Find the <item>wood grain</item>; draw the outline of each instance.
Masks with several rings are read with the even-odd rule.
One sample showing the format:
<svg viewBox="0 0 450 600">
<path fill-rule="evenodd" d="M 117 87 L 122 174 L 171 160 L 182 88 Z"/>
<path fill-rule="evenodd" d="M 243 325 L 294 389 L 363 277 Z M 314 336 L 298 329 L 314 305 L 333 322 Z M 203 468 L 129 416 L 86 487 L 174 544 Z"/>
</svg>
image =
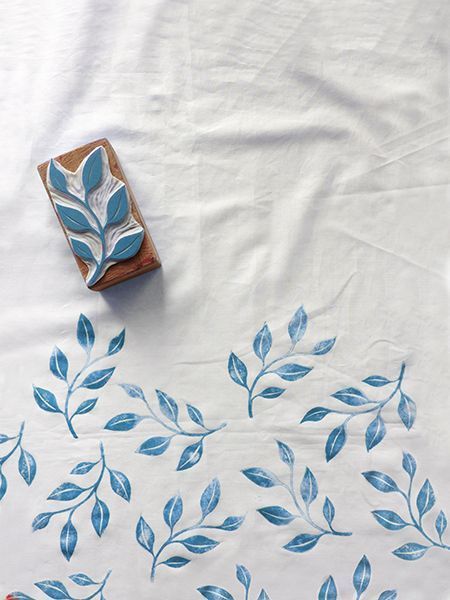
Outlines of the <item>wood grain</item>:
<svg viewBox="0 0 450 600">
<path fill-rule="evenodd" d="M 54 157 L 57 162 L 70 171 L 75 171 L 86 156 L 96 147 L 103 146 L 107 154 L 112 174 L 126 185 L 130 200 L 131 211 L 134 218 L 144 229 L 144 238 L 139 252 L 133 257 L 123 262 L 117 263 L 111 266 L 97 283 L 87 289 L 100 291 L 124 281 L 160 267 L 161 265 L 156 249 L 138 207 L 131 189 L 120 165 L 116 154 L 108 139 L 103 138 L 89 143 L 64 154 Z M 37 166 L 38 171 L 67 240 L 72 251 L 66 230 L 63 226 L 54 206 L 47 184 L 47 171 L 49 160 Z M 88 266 L 72 252 L 79 269 L 85 281 L 88 273 Z"/>
</svg>

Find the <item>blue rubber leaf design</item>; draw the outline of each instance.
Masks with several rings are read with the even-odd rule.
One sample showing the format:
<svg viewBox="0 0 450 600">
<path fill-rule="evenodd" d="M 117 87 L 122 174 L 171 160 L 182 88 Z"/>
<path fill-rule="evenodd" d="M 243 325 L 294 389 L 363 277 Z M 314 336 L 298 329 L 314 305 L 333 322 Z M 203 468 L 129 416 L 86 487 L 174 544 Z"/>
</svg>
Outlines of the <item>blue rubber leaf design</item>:
<svg viewBox="0 0 450 600">
<path fill-rule="evenodd" d="M 108 525 L 110 517 L 110 512 L 106 503 L 101 500 L 97 498 L 92 510 L 91 517 L 91 521 L 94 529 L 100 538 L 103 533 Z"/>
<path fill-rule="evenodd" d="M 95 342 L 95 335 L 93 326 L 91 322 L 84 314 L 80 314 L 79 319 L 77 325 L 77 338 L 80 345 L 87 351 L 91 350 Z"/>
<path fill-rule="evenodd" d="M 402 466 L 405 471 L 410 477 L 411 479 L 415 476 L 417 466 L 416 461 L 413 456 L 409 453 L 403 451 L 403 455 Z"/>
<path fill-rule="evenodd" d="M 273 399 L 277 398 L 283 394 L 286 390 L 284 388 L 274 387 L 273 386 L 265 389 L 256 396 L 254 397 L 260 397 L 268 399 Z"/>
<path fill-rule="evenodd" d="M 76 209 L 63 205 L 56 203 L 55 206 L 58 214 L 65 227 L 70 230 L 76 232 L 85 232 L 91 230 L 92 228 L 89 222 L 84 214 L 80 211 Z"/>
<path fill-rule="evenodd" d="M 323 514 L 325 519 L 330 526 L 331 527 L 333 521 L 335 516 L 335 508 L 333 504 L 330 499 L 326 497 L 324 502 L 323 509 Z"/>
<path fill-rule="evenodd" d="M 269 328 L 267 324 L 264 324 L 262 328 L 258 332 L 255 337 L 253 344 L 253 349 L 257 357 L 264 363 L 266 357 L 270 350 L 272 345 L 272 336 Z"/>
<path fill-rule="evenodd" d="M 202 554 L 210 551 L 214 549 L 220 543 L 212 539 L 202 535 L 196 535 L 186 538 L 178 540 L 178 543 L 182 544 L 186 549 L 192 553 L 197 554 Z"/>
<path fill-rule="evenodd" d="M 400 399 L 398 406 L 398 412 L 399 416 L 407 430 L 411 429 L 415 421 L 417 411 L 415 402 L 407 395 L 402 393 Z"/>
<path fill-rule="evenodd" d="M 76 529 L 72 523 L 69 519 L 62 529 L 60 537 L 60 545 L 61 551 L 65 557 L 67 561 L 70 561 L 75 549 L 77 542 L 78 535 Z"/>
<path fill-rule="evenodd" d="M 307 326 L 308 317 L 302 305 L 295 313 L 290 322 L 288 326 L 288 332 L 290 337 L 293 344 L 295 344 L 301 340 L 305 333 Z"/>
<path fill-rule="evenodd" d="M 141 444 L 135 452 L 145 455 L 158 456 L 164 453 L 168 448 L 170 444 L 172 437 L 167 437 L 157 436 L 148 439 Z"/>
<path fill-rule="evenodd" d="M 98 400 L 98 398 L 93 398 L 84 401 L 80 404 L 74 413 L 73 416 L 77 415 L 86 414 L 92 411 L 95 407 Z"/>
<path fill-rule="evenodd" d="M 375 488 L 383 493 L 398 492 L 400 491 L 397 485 L 393 479 L 388 475 L 378 471 L 367 471 L 362 474 L 369 483 Z"/>
<path fill-rule="evenodd" d="M 71 598 L 66 588 L 62 582 L 54 580 L 45 580 L 40 582 L 35 583 L 36 587 L 46 594 L 46 596 L 55 600 L 70 600 Z"/>
<path fill-rule="evenodd" d="M 50 521 L 50 520 L 54 513 L 46 512 L 48 513 L 42 513 L 36 516 L 32 523 L 32 527 L 33 531 L 37 531 L 38 530 L 43 529 L 47 526 Z"/>
<path fill-rule="evenodd" d="M 368 398 L 358 389 L 353 387 L 349 387 L 336 392 L 330 396 L 348 405 L 353 406 L 360 406 L 366 404 L 370 402 Z"/>
<path fill-rule="evenodd" d="M 380 525 L 389 530 L 393 530 L 394 531 L 402 529 L 408 525 L 398 514 L 393 511 L 389 510 L 376 510 L 371 512 L 375 518 Z"/>
<path fill-rule="evenodd" d="M 216 477 L 206 488 L 202 494 L 200 500 L 200 505 L 202 513 L 202 519 L 213 512 L 217 506 L 220 499 L 221 494 L 221 490 L 219 481 Z"/>
<path fill-rule="evenodd" d="M 33 390 L 34 398 L 39 407 L 47 412 L 60 413 L 61 411 L 58 406 L 56 396 L 50 391 L 39 387 L 33 386 Z"/>
<path fill-rule="evenodd" d="M 170 527 L 171 531 L 181 518 L 183 511 L 183 504 L 181 496 L 177 495 L 169 499 L 164 508 L 163 513 L 164 521 Z"/>
<path fill-rule="evenodd" d="M 363 383 L 365 383 L 373 387 L 381 387 L 391 383 L 391 381 L 385 377 L 377 375 L 373 375 L 363 380 Z"/>
<path fill-rule="evenodd" d="M 120 261 L 126 260 L 136 255 L 140 248 L 144 237 L 144 232 L 142 229 L 141 231 L 127 235 L 125 235 L 118 240 L 113 250 L 109 256 L 109 260 Z"/>
<path fill-rule="evenodd" d="M 54 376 L 63 381 L 67 381 L 68 365 L 68 360 L 64 352 L 57 347 L 55 347 L 51 355 L 49 365 L 50 369 Z"/>
<path fill-rule="evenodd" d="M 298 553 L 303 553 L 308 551 L 315 547 L 321 537 L 321 534 L 300 534 L 295 537 L 287 544 L 282 547 L 291 552 Z"/>
<path fill-rule="evenodd" d="M 52 158 L 49 165 L 49 174 L 50 182 L 55 189 L 63 193 L 67 193 L 67 183 L 66 178 L 63 172 L 59 170 L 55 162 Z"/>
<path fill-rule="evenodd" d="M 386 590 L 379 596 L 378 600 L 397 600 L 397 592 L 394 590 Z"/>
<path fill-rule="evenodd" d="M 156 390 L 157 397 L 159 402 L 159 406 L 161 411 L 168 419 L 174 423 L 178 423 L 178 418 L 179 410 L 176 401 L 167 394 L 159 390 Z"/>
<path fill-rule="evenodd" d="M 269 506 L 258 509 L 257 510 L 266 520 L 275 525 L 280 526 L 286 525 L 292 522 L 296 518 L 289 511 L 280 506 L 274 505 L 276 506 Z"/>
<path fill-rule="evenodd" d="M 59 486 L 49 495 L 47 499 L 49 500 L 64 501 L 68 501 L 76 498 L 86 490 L 77 485 L 71 482 L 64 482 Z"/>
<path fill-rule="evenodd" d="M 86 586 L 95 585 L 96 583 L 87 575 L 83 573 L 75 573 L 77 574 L 70 575 L 69 578 L 70 579 L 76 584 L 80 586 Z"/>
<path fill-rule="evenodd" d="M 115 431 L 128 431 L 135 428 L 144 418 L 144 417 L 134 413 L 123 413 L 114 417 L 108 421 L 104 427 L 104 429 Z"/>
<path fill-rule="evenodd" d="M 200 410 L 194 406 L 190 404 L 186 404 L 187 411 L 190 418 L 193 422 L 202 427 L 204 427 L 204 421 L 203 416 Z"/>
<path fill-rule="evenodd" d="M 102 161 L 101 148 L 99 147 L 94 150 L 88 157 L 83 167 L 82 178 L 83 185 L 87 194 L 100 184 L 102 177 Z"/>
<path fill-rule="evenodd" d="M 136 538 L 139 544 L 146 550 L 153 555 L 155 536 L 153 530 L 143 517 L 140 517 L 136 527 Z"/>
<path fill-rule="evenodd" d="M 424 556 L 430 546 L 425 546 L 420 544 L 411 542 L 405 544 L 393 551 L 394 555 L 404 560 L 411 561 L 417 560 Z"/>
<path fill-rule="evenodd" d="M 284 380 L 289 381 L 295 381 L 304 377 L 312 370 L 312 368 L 297 364 L 293 363 L 289 363 L 282 366 L 272 372 L 276 374 Z"/>
<path fill-rule="evenodd" d="M 244 388 L 248 389 L 247 382 L 248 372 L 247 368 L 245 364 L 233 351 L 230 355 L 228 363 L 228 371 L 230 376 L 233 381 Z"/>
<path fill-rule="evenodd" d="M 176 556 L 172 556 L 161 563 L 159 564 L 163 564 L 171 568 L 181 568 L 188 564 L 190 560 L 184 557 Z"/>
<path fill-rule="evenodd" d="M 111 368 L 103 369 L 94 371 L 87 376 L 82 383 L 80 387 L 83 387 L 89 389 L 98 389 L 104 387 L 108 382 L 115 370 L 115 366 Z"/>
<path fill-rule="evenodd" d="M 303 500 L 308 507 L 317 497 L 318 493 L 318 486 L 317 481 L 315 477 L 307 466 L 300 486 L 300 492 Z"/>
<path fill-rule="evenodd" d="M 264 488 L 268 488 L 280 485 L 279 479 L 270 471 L 266 469 L 257 467 L 254 467 L 243 470 L 242 473 L 252 482 L 260 487 Z"/>
<path fill-rule="evenodd" d="M 332 350 L 334 346 L 336 341 L 336 337 L 330 339 L 324 340 L 316 344 L 313 349 L 312 354 L 315 355 L 322 355 L 326 354 Z"/>
<path fill-rule="evenodd" d="M 18 465 L 19 472 L 22 477 L 27 484 L 27 485 L 31 485 L 35 477 L 36 473 L 36 462 L 34 458 L 28 451 L 21 449 Z"/>
<path fill-rule="evenodd" d="M 359 598 L 364 591 L 368 588 L 370 582 L 371 576 L 371 566 L 365 554 L 361 559 L 356 568 L 353 577 L 353 585 L 358 597 Z"/>
<path fill-rule="evenodd" d="M 382 441 L 386 434 L 386 429 L 384 421 L 382 417 L 379 414 L 369 425 L 366 431 L 365 437 L 366 447 L 368 452 Z"/>
<path fill-rule="evenodd" d="M 308 411 L 302 419 L 300 423 L 309 422 L 316 422 L 320 421 L 332 411 L 324 407 L 317 406 L 313 408 Z"/>
<path fill-rule="evenodd" d="M 145 398 L 144 392 L 140 386 L 132 384 L 119 384 L 124 390 L 128 395 L 129 396 L 133 398 L 138 398 L 142 400 L 146 399 Z"/>
<path fill-rule="evenodd" d="M 79 463 L 72 469 L 70 473 L 80 475 L 85 474 L 91 471 L 93 467 L 98 463 L 94 462 L 84 461 Z"/>
<path fill-rule="evenodd" d="M 245 517 L 241 516 L 230 516 L 225 519 L 222 525 L 218 526 L 216 526 L 216 528 L 224 531 L 234 531 L 240 528 L 240 527 L 243 523 L 245 519 Z"/>
<path fill-rule="evenodd" d="M 119 334 L 110 341 L 107 352 L 108 356 L 111 356 L 117 353 L 123 348 L 125 340 L 125 329 L 123 329 Z"/>
<path fill-rule="evenodd" d="M 329 576 L 320 589 L 318 597 L 318 600 L 337 600 L 337 590 L 336 585 L 332 576 Z"/>
<path fill-rule="evenodd" d="M 127 216 L 128 212 L 128 200 L 126 186 L 122 185 L 121 187 L 112 194 L 108 202 L 107 209 L 107 220 L 106 225 L 110 225 L 114 224 L 119 223 Z"/>
<path fill-rule="evenodd" d="M 203 438 L 197 442 L 185 448 L 180 457 L 179 462 L 177 466 L 177 471 L 183 471 L 191 468 L 200 461 L 203 453 Z"/>
<path fill-rule="evenodd" d="M 7 489 L 7 482 L 6 478 L 0 470 L 0 500 L 5 496 Z"/>
<path fill-rule="evenodd" d="M 243 585 L 246 591 L 248 591 L 250 587 L 251 583 L 251 575 L 248 569 L 243 565 L 236 565 L 236 577 L 239 582 Z"/>
<path fill-rule="evenodd" d="M 207 600 L 234 600 L 234 597 L 225 589 L 217 586 L 207 585 L 209 586 L 204 586 L 197 589 L 203 597 Z"/>
<path fill-rule="evenodd" d="M 129 481 L 125 474 L 117 470 L 109 469 L 110 477 L 110 484 L 113 491 L 118 495 L 124 499 L 129 502 L 131 497 L 131 486 Z"/>
<path fill-rule="evenodd" d="M 290 447 L 285 443 L 278 440 L 276 442 L 278 447 L 279 453 L 280 458 L 282 462 L 289 466 L 293 465 L 295 461 L 295 457 L 294 453 Z"/>
<path fill-rule="evenodd" d="M 79 240 L 75 238 L 70 238 L 70 241 L 74 254 L 80 258 L 85 261 L 91 261 L 95 262 L 95 258 L 91 249 L 88 244 Z"/>
<path fill-rule="evenodd" d="M 421 517 L 431 510 L 435 504 L 435 494 L 432 486 L 429 480 L 427 478 L 417 495 L 416 503 L 419 513 L 420 517 Z"/>
<path fill-rule="evenodd" d="M 340 425 L 331 431 L 327 440 L 325 450 L 326 458 L 327 462 L 333 459 L 343 448 L 346 442 L 347 436 L 345 425 Z"/>
<path fill-rule="evenodd" d="M 442 537 L 444 533 L 447 528 L 448 523 L 447 520 L 445 513 L 441 510 L 438 515 L 435 522 L 435 528 L 440 538 L 442 538 Z"/>
</svg>

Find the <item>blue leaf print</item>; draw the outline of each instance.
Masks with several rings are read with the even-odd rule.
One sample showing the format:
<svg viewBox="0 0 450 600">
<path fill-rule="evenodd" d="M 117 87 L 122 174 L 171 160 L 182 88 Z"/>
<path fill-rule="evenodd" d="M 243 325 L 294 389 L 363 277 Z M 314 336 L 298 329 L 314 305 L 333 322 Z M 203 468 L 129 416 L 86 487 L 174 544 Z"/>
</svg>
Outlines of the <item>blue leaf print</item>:
<svg viewBox="0 0 450 600">
<path fill-rule="evenodd" d="M 187 446 L 181 454 L 177 467 L 178 472 L 189 469 L 198 463 L 202 457 L 204 449 L 203 443 L 207 437 L 212 435 L 226 426 L 226 422 L 214 428 L 209 427 L 205 425 L 203 416 L 199 409 L 191 404 L 186 404 L 187 414 L 191 421 L 200 428 L 200 431 L 189 431 L 179 424 L 180 414 L 178 403 L 166 393 L 160 390 L 156 390 L 156 395 L 161 416 L 155 411 L 147 400 L 143 391 L 139 386 L 131 384 L 121 384 L 122 389 L 126 392 L 129 397 L 142 401 L 146 410 L 146 414 L 141 415 L 134 413 L 125 413 L 115 416 L 106 423 L 105 429 L 116 431 L 125 431 L 133 428 L 144 420 L 155 422 L 170 434 L 166 436 L 157 436 L 146 439 L 137 449 L 137 453 L 149 456 L 158 456 L 162 454 L 168 449 L 173 438 L 177 436 L 195 440 L 195 442 Z"/>
<path fill-rule="evenodd" d="M 79 587 L 98 586 L 96 590 L 80 600 L 91 600 L 95 598 L 99 600 L 104 600 L 103 592 L 112 571 L 109 571 L 101 582 L 94 581 L 91 577 L 83 573 L 75 573 L 68 578 Z M 51 598 L 55 600 L 75 600 L 75 597 L 70 594 L 65 586 L 61 581 L 53 580 L 44 580 L 34 584 L 40 591 L 44 593 L 47 598 Z M 14 592 L 6 597 L 11 600 L 34 600 L 30 597 L 22 592 Z"/>
<path fill-rule="evenodd" d="M 83 167 L 82 178 L 83 185 L 87 194 L 99 185 L 102 178 L 102 165 L 101 148 L 99 147 L 94 150 L 87 158 Z"/>
<path fill-rule="evenodd" d="M 48 499 L 61 502 L 77 501 L 65 508 L 39 514 L 34 520 L 32 524 L 33 531 L 44 529 L 53 516 L 68 514 L 68 519 L 61 532 L 60 541 L 61 550 L 66 559 L 70 560 L 76 547 L 78 535 L 72 520 L 77 510 L 86 505 L 89 501 L 93 500 L 91 519 L 93 527 L 98 536 L 102 535 L 108 524 L 110 515 L 108 507 L 98 496 L 100 487 L 104 479 L 105 474 L 109 473 L 111 486 L 114 492 L 129 502 L 131 494 L 131 488 L 130 483 L 125 475 L 119 471 L 111 469 L 107 464 L 102 442 L 100 444 L 100 458 L 95 462 L 86 462 L 78 463 L 71 473 L 78 475 L 87 474 L 96 467 L 98 468 L 97 478 L 92 484 L 85 487 L 81 487 L 74 483 L 66 482 L 59 486 L 49 495 Z"/>
<path fill-rule="evenodd" d="M 69 577 L 73 582 L 80 586 L 86 586 L 95 585 L 96 583 L 87 575 L 83 573 L 77 573 L 70 576 Z"/>
<path fill-rule="evenodd" d="M 58 169 L 54 160 L 52 159 L 49 165 L 49 175 L 52 186 L 59 191 L 63 193 L 67 193 L 67 185 L 66 178 L 63 172 Z"/>
<path fill-rule="evenodd" d="M 332 576 L 329 576 L 320 589 L 318 597 L 318 600 L 337 600 L 338 596 L 337 595 L 337 590 L 336 585 Z"/>
<path fill-rule="evenodd" d="M 410 541 L 393 551 L 394 555 L 404 560 L 411 561 L 419 559 L 426 553 L 428 549 L 433 547 L 445 550 L 450 550 L 450 545 L 445 544 L 442 539 L 447 524 L 445 515 L 441 510 L 434 525 L 438 535 L 437 541 L 431 534 L 426 531 L 423 521 L 423 516 L 434 508 L 436 501 L 435 493 L 430 482 L 427 478 L 416 497 L 417 517 L 413 507 L 413 490 L 417 464 L 413 456 L 407 452 L 403 452 L 402 467 L 408 475 L 408 484 L 405 492 L 387 475 L 373 470 L 362 474 L 371 485 L 381 492 L 396 492 L 402 497 L 406 505 L 407 515 L 406 519 L 392 510 L 377 510 L 372 513 L 377 522 L 385 528 L 392 531 L 400 530 L 406 527 L 411 527 L 427 541 L 427 546 Z"/>
<path fill-rule="evenodd" d="M 70 230 L 76 232 L 84 232 L 89 231 L 92 229 L 90 224 L 85 215 L 80 211 L 67 206 L 56 203 L 55 206 L 58 214 L 65 227 Z"/>
<path fill-rule="evenodd" d="M 207 585 L 196 589 L 202 596 L 208 600 L 234 600 L 234 596 L 230 592 L 224 588 L 213 585 Z M 244 588 L 245 599 L 242 600 L 249 600 L 252 582 L 252 577 L 250 572 L 243 564 L 238 564 L 236 567 L 236 579 Z M 263 588 L 261 589 L 259 594 L 257 600 L 271 600 Z"/>
<path fill-rule="evenodd" d="M 291 512 L 281 506 L 266 506 L 257 510 L 269 522 L 278 526 L 286 525 L 295 519 L 303 520 L 315 533 L 302 533 L 296 536 L 283 547 L 289 551 L 297 553 L 305 552 L 312 549 L 323 536 L 348 536 L 352 533 L 338 531 L 332 527 L 335 510 L 330 500 L 326 497 L 323 513 L 328 527 L 323 527 L 311 516 L 310 506 L 318 496 L 318 486 L 317 481 L 310 469 L 306 467 L 300 486 L 300 497 L 298 497 L 295 487 L 294 472 L 295 457 L 293 451 L 287 444 L 278 441 L 277 443 L 281 462 L 289 467 L 289 477 L 287 483 L 283 482 L 272 472 L 259 467 L 246 468 L 241 472 L 253 483 L 263 488 L 269 488 L 277 486 L 284 488 L 287 492 L 293 504 L 295 512 Z M 303 501 L 304 507 L 300 505 Z"/>
<path fill-rule="evenodd" d="M 396 600 L 398 596 L 397 597 L 397 592 L 394 590 L 386 590 L 379 596 L 378 600 Z"/>
<path fill-rule="evenodd" d="M 46 580 L 35 584 L 40 590 L 44 592 L 47 596 L 56 600 L 72 599 L 68 592 L 67 589 L 62 582 L 54 580 Z"/>
<path fill-rule="evenodd" d="M 129 209 L 128 202 L 128 197 L 126 187 L 124 184 L 118 190 L 113 193 L 110 198 L 107 205 L 107 220 L 106 224 L 110 225 L 122 222 L 128 214 Z"/>
<path fill-rule="evenodd" d="M 67 426 L 74 439 L 78 437 L 73 424 L 73 417 L 90 413 L 96 406 L 98 398 L 91 398 L 83 401 L 75 410 L 71 410 L 71 402 L 75 393 L 81 389 L 98 389 L 105 386 L 114 372 L 115 367 L 98 370 L 86 374 L 93 365 L 112 354 L 119 352 L 123 345 L 125 335 L 124 330 L 117 337 L 121 339 L 114 338 L 110 344 L 108 351 L 95 358 L 91 358 L 91 352 L 95 343 L 95 331 L 92 323 L 84 314 L 80 314 L 77 324 L 76 332 L 78 341 L 86 353 L 86 361 L 80 370 L 76 373 L 72 379 L 68 380 L 68 360 L 63 351 L 55 346 L 50 359 L 50 370 L 57 378 L 65 382 L 67 387 L 63 400 L 59 403 L 54 393 L 41 387 L 33 386 L 33 393 L 36 403 L 42 410 L 53 413 L 59 413 L 63 415 Z M 83 382 L 79 382 L 84 375 Z"/>
<path fill-rule="evenodd" d="M 30 453 L 25 450 L 21 449 L 18 466 L 20 474 L 28 486 L 32 483 L 36 474 L 36 462 L 34 458 Z"/>
<path fill-rule="evenodd" d="M 247 595 L 250 588 L 251 582 L 251 575 L 248 569 L 243 565 L 237 565 L 236 568 L 236 577 L 239 582 L 243 585 L 247 593 Z"/>
<path fill-rule="evenodd" d="M 0 457 L 0 502 L 6 494 L 8 487 L 8 482 L 3 470 L 10 459 L 19 453 L 18 464 L 18 472 L 29 487 L 35 479 L 37 468 L 36 462 L 31 453 L 24 449 L 23 444 L 24 431 L 26 422 L 22 422 L 17 435 L 11 436 L 1 434 L 2 444 L 11 443 L 10 447 L 6 450 L 4 455 Z"/>
<path fill-rule="evenodd" d="M 142 229 L 141 231 L 124 236 L 117 241 L 111 253 L 107 258 L 112 261 L 123 261 L 135 256 L 141 247 L 144 236 L 144 232 Z"/>
<path fill-rule="evenodd" d="M 215 586 L 207 585 L 209 586 L 204 586 L 198 589 L 201 595 L 208 600 L 234 600 L 234 598 L 226 589 Z"/>
<path fill-rule="evenodd" d="M 370 583 L 371 575 L 371 567 L 369 562 L 365 554 L 361 559 L 357 566 L 353 576 L 353 585 L 357 596 L 357 600 L 361 597 L 362 593 L 366 591 Z"/>
<path fill-rule="evenodd" d="M 82 260 L 90 262 L 91 261 L 95 261 L 95 258 L 90 247 L 85 243 L 80 240 L 70 237 L 70 241 L 72 249 L 75 255 L 82 259 Z"/>
<path fill-rule="evenodd" d="M 7 480 L 6 478 L 0 470 L 0 500 L 2 500 L 6 493 L 7 489 Z"/>
<path fill-rule="evenodd" d="M 108 347 L 107 356 L 111 356 L 118 353 L 123 348 L 125 341 L 125 329 L 123 329 L 118 335 L 111 339 L 110 343 Z"/>
<path fill-rule="evenodd" d="M 270 600 L 269 596 L 268 595 L 265 591 L 266 590 L 262 589 L 257 599 L 258 600 Z"/>
<path fill-rule="evenodd" d="M 300 423 L 321 421 L 328 414 L 343 415 L 345 418 L 342 424 L 332 430 L 328 437 L 325 447 L 325 453 L 327 461 L 332 460 L 343 448 L 347 439 L 347 427 L 352 420 L 359 416 L 373 414 L 374 418 L 369 424 L 366 430 L 365 437 L 366 448 L 369 452 L 382 441 L 386 434 L 385 421 L 382 416 L 382 412 L 396 396 L 400 396 L 398 412 L 403 425 L 409 430 L 414 423 L 416 412 L 415 403 L 403 392 L 402 387 L 406 366 L 402 363 L 398 378 L 391 380 L 379 375 L 375 375 L 365 378 L 362 382 L 372 387 L 379 388 L 389 384 L 395 384 L 390 394 L 382 400 L 372 400 L 360 389 L 353 387 L 343 388 L 330 396 L 349 407 L 348 409 L 330 409 L 320 406 L 310 409 L 304 416 Z"/>
<path fill-rule="evenodd" d="M 253 350 L 263 364 L 250 385 L 248 381 L 248 369 L 245 363 L 232 351 L 229 357 L 228 364 L 228 371 L 231 379 L 240 386 L 247 390 L 247 403 L 248 415 L 251 419 L 254 415 L 254 402 L 257 398 L 270 399 L 278 398 L 285 392 L 285 388 L 273 387 L 265 387 L 260 392 L 257 388 L 263 377 L 275 374 L 285 381 L 295 381 L 305 377 L 313 368 L 288 361 L 295 357 L 308 355 L 312 356 L 325 354 L 331 350 L 335 343 L 335 338 L 324 340 L 316 344 L 311 352 L 296 351 L 296 347 L 305 334 L 308 320 L 304 307 L 300 307 L 295 313 L 288 326 L 288 331 L 291 341 L 291 345 L 288 351 L 266 363 L 267 358 L 272 348 L 272 335 L 266 322 L 256 335 L 253 344 Z"/>
<path fill-rule="evenodd" d="M 244 517 L 229 517 L 220 525 L 205 524 L 205 519 L 216 508 L 220 498 L 220 483 L 215 479 L 206 487 L 200 499 L 200 504 L 202 515 L 194 524 L 177 530 L 176 526 L 182 518 L 183 510 L 182 498 L 178 496 L 172 497 L 166 504 L 163 511 L 163 518 L 169 529 L 169 535 L 156 551 L 155 545 L 155 537 L 153 531 L 148 523 L 141 517 L 138 522 L 136 529 L 136 540 L 152 557 L 151 578 L 153 582 L 158 567 L 164 565 L 174 568 L 182 567 L 189 563 L 189 558 L 174 556 L 164 559 L 163 554 L 170 545 L 178 544 L 188 551 L 194 554 L 203 554 L 213 550 L 221 543 L 196 531 L 212 530 L 233 531 L 239 528 L 244 521 Z M 184 538 L 185 534 L 191 534 Z"/>
</svg>

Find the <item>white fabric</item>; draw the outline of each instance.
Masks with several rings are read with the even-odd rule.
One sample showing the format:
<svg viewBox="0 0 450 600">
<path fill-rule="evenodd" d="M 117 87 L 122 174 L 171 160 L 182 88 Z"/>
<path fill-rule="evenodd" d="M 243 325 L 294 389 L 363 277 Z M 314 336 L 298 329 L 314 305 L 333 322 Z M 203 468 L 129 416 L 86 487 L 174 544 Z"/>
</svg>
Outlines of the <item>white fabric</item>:
<svg viewBox="0 0 450 600">
<path fill-rule="evenodd" d="M 397 533 L 382 528 L 369 513 L 376 509 L 401 510 L 401 498 L 374 490 L 360 472 L 379 469 L 402 482 L 401 451 L 409 451 L 417 458 L 417 485 L 429 477 L 437 497 L 436 509 L 450 512 L 449 455 L 448 236 L 447 50 L 446 3 L 441 0 L 329 1 L 192 0 L 178 1 L 10 1 L 0 7 L 1 235 L 1 432 L 13 436 L 25 419 L 24 446 L 39 464 L 35 481 L 28 489 L 11 463 L 4 466 L 9 488 L 0 505 L 0 595 L 19 590 L 39 599 L 45 597 L 32 584 L 45 579 L 63 580 L 77 598 L 89 588 L 73 586 L 66 576 L 81 571 L 98 578 L 113 569 L 104 597 L 167 600 L 201 598 L 196 588 L 210 584 L 228 589 L 237 600 L 244 597 L 233 571 L 239 562 L 253 573 L 252 600 L 263 586 L 272 600 L 314 600 L 327 576 L 333 575 L 341 598 L 353 597 L 352 575 L 363 553 L 372 565 L 371 600 L 385 589 L 396 589 L 401 600 L 450 599 L 449 552 L 435 547 L 415 563 L 397 559 L 391 552 L 405 542 L 422 542 L 410 527 Z M 114 145 L 161 257 L 163 268 L 99 294 L 85 288 L 35 168 L 42 161 L 104 135 Z M 32 384 L 56 390 L 61 384 L 48 372 L 48 357 L 56 343 L 76 365 L 83 359 L 74 331 L 80 311 L 94 323 L 99 347 L 126 326 L 125 348 L 106 365 L 118 367 L 93 412 L 77 420 L 80 437 L 72 440 L 60 416 L 41 411 L 33 399 Z M 325 539 L 307 554 L 289 553 L 281 547 L 304 528 L 300 522 L 276 528 L 255 511 L 269 504 L 285 504 L 278 489 L 257 488 L 239 472 L 255 465 L 283 473 L 274 439 L 285 441 L 295 451 L 297 478 L 308 465 L 318 479 L 320 502 L 327 494 L 336 506 L 336 529 L 353 532 L 352 537 Z M 343 452 L 327 464 L 323 448 L 334 421 L 298 424 L 306 412 L 317 405 L 338 408 L 329 395 L 375 374 L 396 378 L 402 361 L 407 362 L 404 390 L 417 404 L 417 420 L 409 432 L 401 423 L 393 404 L 386 415 L 386 438 L 368 454 L 364 444 L 364 426 L 355 419 Z M 127 474 L 133 487 L 130 504 L 107 491 L 111 522 L 100 540 L 91 529 L 88 509 L 77 520 L 79 543 L 69 565 L 59 550 L 60 521 L 54 520 L 44 531 L 30 531 L 34 516 L 51 508 L 47 497 L 79 461 L 95 459 L 102 438 L 110 465 Z M 166 532 L 161 509 L 172 494 L 182 493 L 186 520 L 197 518 L 200 493 L 215 476 L 223 488 L 216 519 L 243 514 L 247 518 L 239 531 L 216 534 L 221 545 L 179 570 L 161 567 L 154 583 L 150 583 L 150 556 L 136 543 L 134 529 L 142 513 L 161 541 Z M 176 441 L 163 456 L 145 457 L 134 452 L 143 439 L 161 434 L 156 425 L 143 423 L 128 433 L 105 431 L 102 426 L 114 415 L 138 408 L 115 383 L 138 383 L 154 405 L 154 388 L 199 407 L 211 425 L 227 422 L 227 427 L 207 440 L 203 459 L 189 471 L 174 470 L 185 443 Z M 257 401 L 254 420 L 248 419 L 245 392 L 230 379 L 226 367 L 231 349 L 245 362 L 253 376 L 259 368 L 251 346 L 255 334 L 266 320 L 271 328 L 275 353 L 288 350 L 287 323 L 301 303 L 309 315 L 305 345 L 337 335 L 337 344 L 330 354 L 302 361 L 315 369 L 304 379 L 289 383 L 282 398 Z M 437 512 L 427 516 L 431 531 Z"/>
</svg>

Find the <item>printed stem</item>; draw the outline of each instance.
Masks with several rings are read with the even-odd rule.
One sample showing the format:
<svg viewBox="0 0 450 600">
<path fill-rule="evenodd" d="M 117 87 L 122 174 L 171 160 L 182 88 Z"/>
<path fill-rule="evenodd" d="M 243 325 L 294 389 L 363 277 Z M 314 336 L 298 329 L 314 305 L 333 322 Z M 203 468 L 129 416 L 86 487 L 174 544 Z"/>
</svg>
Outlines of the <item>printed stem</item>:
<svg viewBox="0 0 450 600">
<path fill-rule="evenodd" d="M 94 596 L 100 595 L 106 585 L 107 582 L 111 574 L 111 570 L 110 569 L 107 573 L 100 586 L 94 593 L 84 599 L 86 600 L 90 600 L 94 598 L 96 597 Z"/>
<path fill-rule="evenodd" d="M 25 424 L 24 420 L 20 426 L 19 432 L 18 435 L 11 439 L 16 439 L 16 442 L 10 451 L 4 456 L 0 458 L 0 467 L 12 456 L 21 445 L 24 430 Z"/>
</svg>

